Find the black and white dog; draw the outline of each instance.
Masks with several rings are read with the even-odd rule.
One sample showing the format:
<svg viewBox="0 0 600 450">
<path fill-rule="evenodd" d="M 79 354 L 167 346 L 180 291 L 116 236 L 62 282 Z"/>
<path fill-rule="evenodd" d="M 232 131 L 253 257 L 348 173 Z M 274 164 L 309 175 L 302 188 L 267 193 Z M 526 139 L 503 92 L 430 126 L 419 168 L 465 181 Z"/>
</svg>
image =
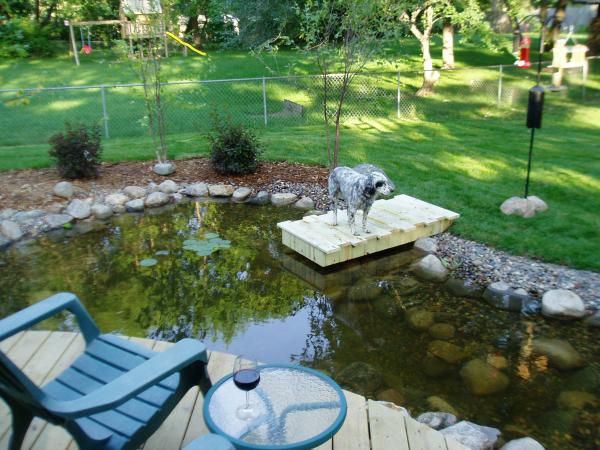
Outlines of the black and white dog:
<svg viewBox="0 0 600 450">
<path fill-rule="evenodd" d="M 350 229 L 353 235 L 359 235 L 356 229 L 355 222 L 355 216 L 358 209 L 363 210 L 362 227 L 363 231 L 367 233 L 371 232 L 367 228 L 367 219 L 370 208 L 376 199 L 378 195 L 388 195 L 394 190 L 393 185 L 384 172 L 374 166 L 368 165 L 360 165 L 365 167 L 356 166 L 362 172 L 346 167 L 337 167 L 329 174 L 328 183 L 329 197 L 333 204 L 334 217 L 334 221 L 333 225 L 337 225 L 337 220 L 338 200 L 343 199 L 346 201 L 348 208 L 347 212 Z"/>
</svg>

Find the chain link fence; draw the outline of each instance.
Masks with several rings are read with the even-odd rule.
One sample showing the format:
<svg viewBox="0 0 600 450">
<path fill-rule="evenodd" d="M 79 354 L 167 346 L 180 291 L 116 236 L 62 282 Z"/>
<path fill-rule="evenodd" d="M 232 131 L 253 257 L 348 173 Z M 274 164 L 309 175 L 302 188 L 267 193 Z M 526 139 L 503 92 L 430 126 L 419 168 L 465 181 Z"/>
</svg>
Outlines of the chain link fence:
<svg viewBox="0 0 600 450">
<path fill-rule="evenodd" d="M 345 98 L 342 119 L 344 123 L 375 118 L 441 121 L 482 117 L 516 109 L 525 111 L 528 91 L 536 82 L 535 70 L 524 70 L 507 65 L 442 71 L 433 94 L 419 97 L 417 92 L 422 82 L 422 72 L 367 73 L 356 75 Z M 210 128 L 213 113 L 231 117 L 232 121 L 258 127 L 291 127 L 323 123 L 324 78 L 320 76 L 297 76 L 217 80 L 187 81 L 164 83 L 162 96 L 168 135 L 205 132 Z M 0 146 L 13 146 L 47 142 L 51 135 L 64 129 L 64 122 L 77 122 L 100 125 L 106 139 L 148 135 L 148 129 L 143 84 L 125 84 L 119 85 L 79 86 L 32 89 L 0 89 Z M 587 77 L 600 72 L 600 59 L 589 59 L 589 74 L 580 68 L 566 70 L 562 85 L 564 89 L 546 96 L 552 101 L 600 102 L 600 91 L 587 89 Z M 328 115 L 332 119 L 342 83 L 342 75 L 332 75 L 327 78 Z M 542 85 L 550 85 L 551 73 L 543 72 Z"/>
</svg>

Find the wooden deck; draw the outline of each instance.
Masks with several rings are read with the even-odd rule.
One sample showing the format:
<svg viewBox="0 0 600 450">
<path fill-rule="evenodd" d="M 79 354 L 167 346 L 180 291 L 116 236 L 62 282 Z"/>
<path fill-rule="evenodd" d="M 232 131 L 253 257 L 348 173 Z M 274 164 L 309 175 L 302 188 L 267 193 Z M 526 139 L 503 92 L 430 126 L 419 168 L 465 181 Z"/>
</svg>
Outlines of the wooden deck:
<svg viewBox="0 0 600 450">
<path fill-rule="evenodd" d="M 348 406 L 348 413 L 344 425 L 332 440 L 317 448 L 321 450 L 467 450 L 462 445 L 444 438 L 440 433 L 403 415 L 398 411 L 345 390 Z M 83 339 L 79 334 L 67 332 L 27 331 L 18 334 L 0 343 L 0 349 L 38 385 L 42 385 L 64 370 L 84 349 Z M 143 450 L 164 450 L 179 449 L 207 431 L 202 416 L 203 398 L 197 387 L 188 392 L 164 423 L 144 445 Z M 77 446 L 63 429 L 36 418 L 30 427 L 22 448 L 38 450 L 75 450 Z M 230 372 L 235 356 L 218 352 L 211 352 L 209 360 L 209 373 L 213 382 Z M 11 420 L 9 408 L 0 400 L 0 449 L 7 449 L 11 431 Z M 158 351 L 164 350 L 173 344 L 138 338 L 129 338 L 135 342 Z"/>
<path fill-rule="evenodd" d="M 399 246 L 444 231 L 458 218 L 459 214 L 406 195 L 399 195 L 391 199 L 375 201 L 368 217 L 368 223 L 371 233 L 354 236 L 349 229 L 346 210 L 338 210 L 338 226 L 333 226 L 333 212 L 318 216 L 312 215 L 299 220 L 278 223 L 278 227 L 282 229 L 282 243 L 322 267 L 328 266 Z M 355 224 L 362 225 L 362 212 L 358 212 Z"/>
</svg>

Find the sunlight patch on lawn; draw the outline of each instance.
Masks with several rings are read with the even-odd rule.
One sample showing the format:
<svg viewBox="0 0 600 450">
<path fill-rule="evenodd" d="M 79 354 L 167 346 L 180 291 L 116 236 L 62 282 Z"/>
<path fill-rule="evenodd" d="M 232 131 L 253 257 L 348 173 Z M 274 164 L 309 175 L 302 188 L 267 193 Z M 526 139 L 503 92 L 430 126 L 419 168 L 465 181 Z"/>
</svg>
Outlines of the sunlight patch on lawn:
<svg viewBox="0 0 600 450">
<path fill-rule="evenodd" d="M 487 180 L 491 180 L 497 177 L 502 171 L 509 170 L 509 165 L 497 159 L 486 158 L 478 157 L 476 158 L 464 155 L 458 155 L 447 152 L 443 152 L 438 159 L 441 163 L 437 164 L 446 169 L 450 169 L 481 181 Z"/>
<path fill-rule="evenodd" d="M 79 100 L 57 100 L 47 105 L 48 110 L 58 111 L 62 111 L 76 108 L 82 106 L 83 101 Z"/>
<path fill-rule="evenodd" d="M 535 178 L 550 185 L 559 186 L 569 189 L 585 190 L 596 195 L 600 195 L 600 180 L 592 176 L 570 169 L 562 168 L 557 170 L 537 170 L 535 174 Z"/>
</svg>

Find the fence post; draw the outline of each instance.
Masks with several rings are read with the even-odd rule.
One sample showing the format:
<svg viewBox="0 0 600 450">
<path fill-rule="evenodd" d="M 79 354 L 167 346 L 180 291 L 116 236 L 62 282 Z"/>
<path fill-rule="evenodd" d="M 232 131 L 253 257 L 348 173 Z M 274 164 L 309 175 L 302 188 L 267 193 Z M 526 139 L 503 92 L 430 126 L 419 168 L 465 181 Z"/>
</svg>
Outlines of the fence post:
<svg viewBox="0 0 600 450">
<path fill-rule="evenodd" d="M 401 97 L 400 78 L 400 71 L 398 71 L 397 76 L 397 117 L 399 120 L 400 116 L 400 107 Z"/>
<path fill-rule="evenodd" d="M 263 76 L 262 80 L 263 100 L 264 120 L 265 127 L 268 123 L 267 102 L 266 91 L 266 80 L 264 76 Z"/>
<path fill-rule="evenodd" d="M 503 65 L 500 65 L 499 68 L 498 91 L 497 89 L 497 107 L 501 106 L 502 91 L 503 75 Z"/>
<path fill-rule="evenodd" d="M 109 138 L 108 116 L 107 112 L 106 99 L 105 90 L 105 86 L 101 86 L 101 97 L 102 103 L 103 117 L 105 136 L 108 140 Z"/>
</svg>

